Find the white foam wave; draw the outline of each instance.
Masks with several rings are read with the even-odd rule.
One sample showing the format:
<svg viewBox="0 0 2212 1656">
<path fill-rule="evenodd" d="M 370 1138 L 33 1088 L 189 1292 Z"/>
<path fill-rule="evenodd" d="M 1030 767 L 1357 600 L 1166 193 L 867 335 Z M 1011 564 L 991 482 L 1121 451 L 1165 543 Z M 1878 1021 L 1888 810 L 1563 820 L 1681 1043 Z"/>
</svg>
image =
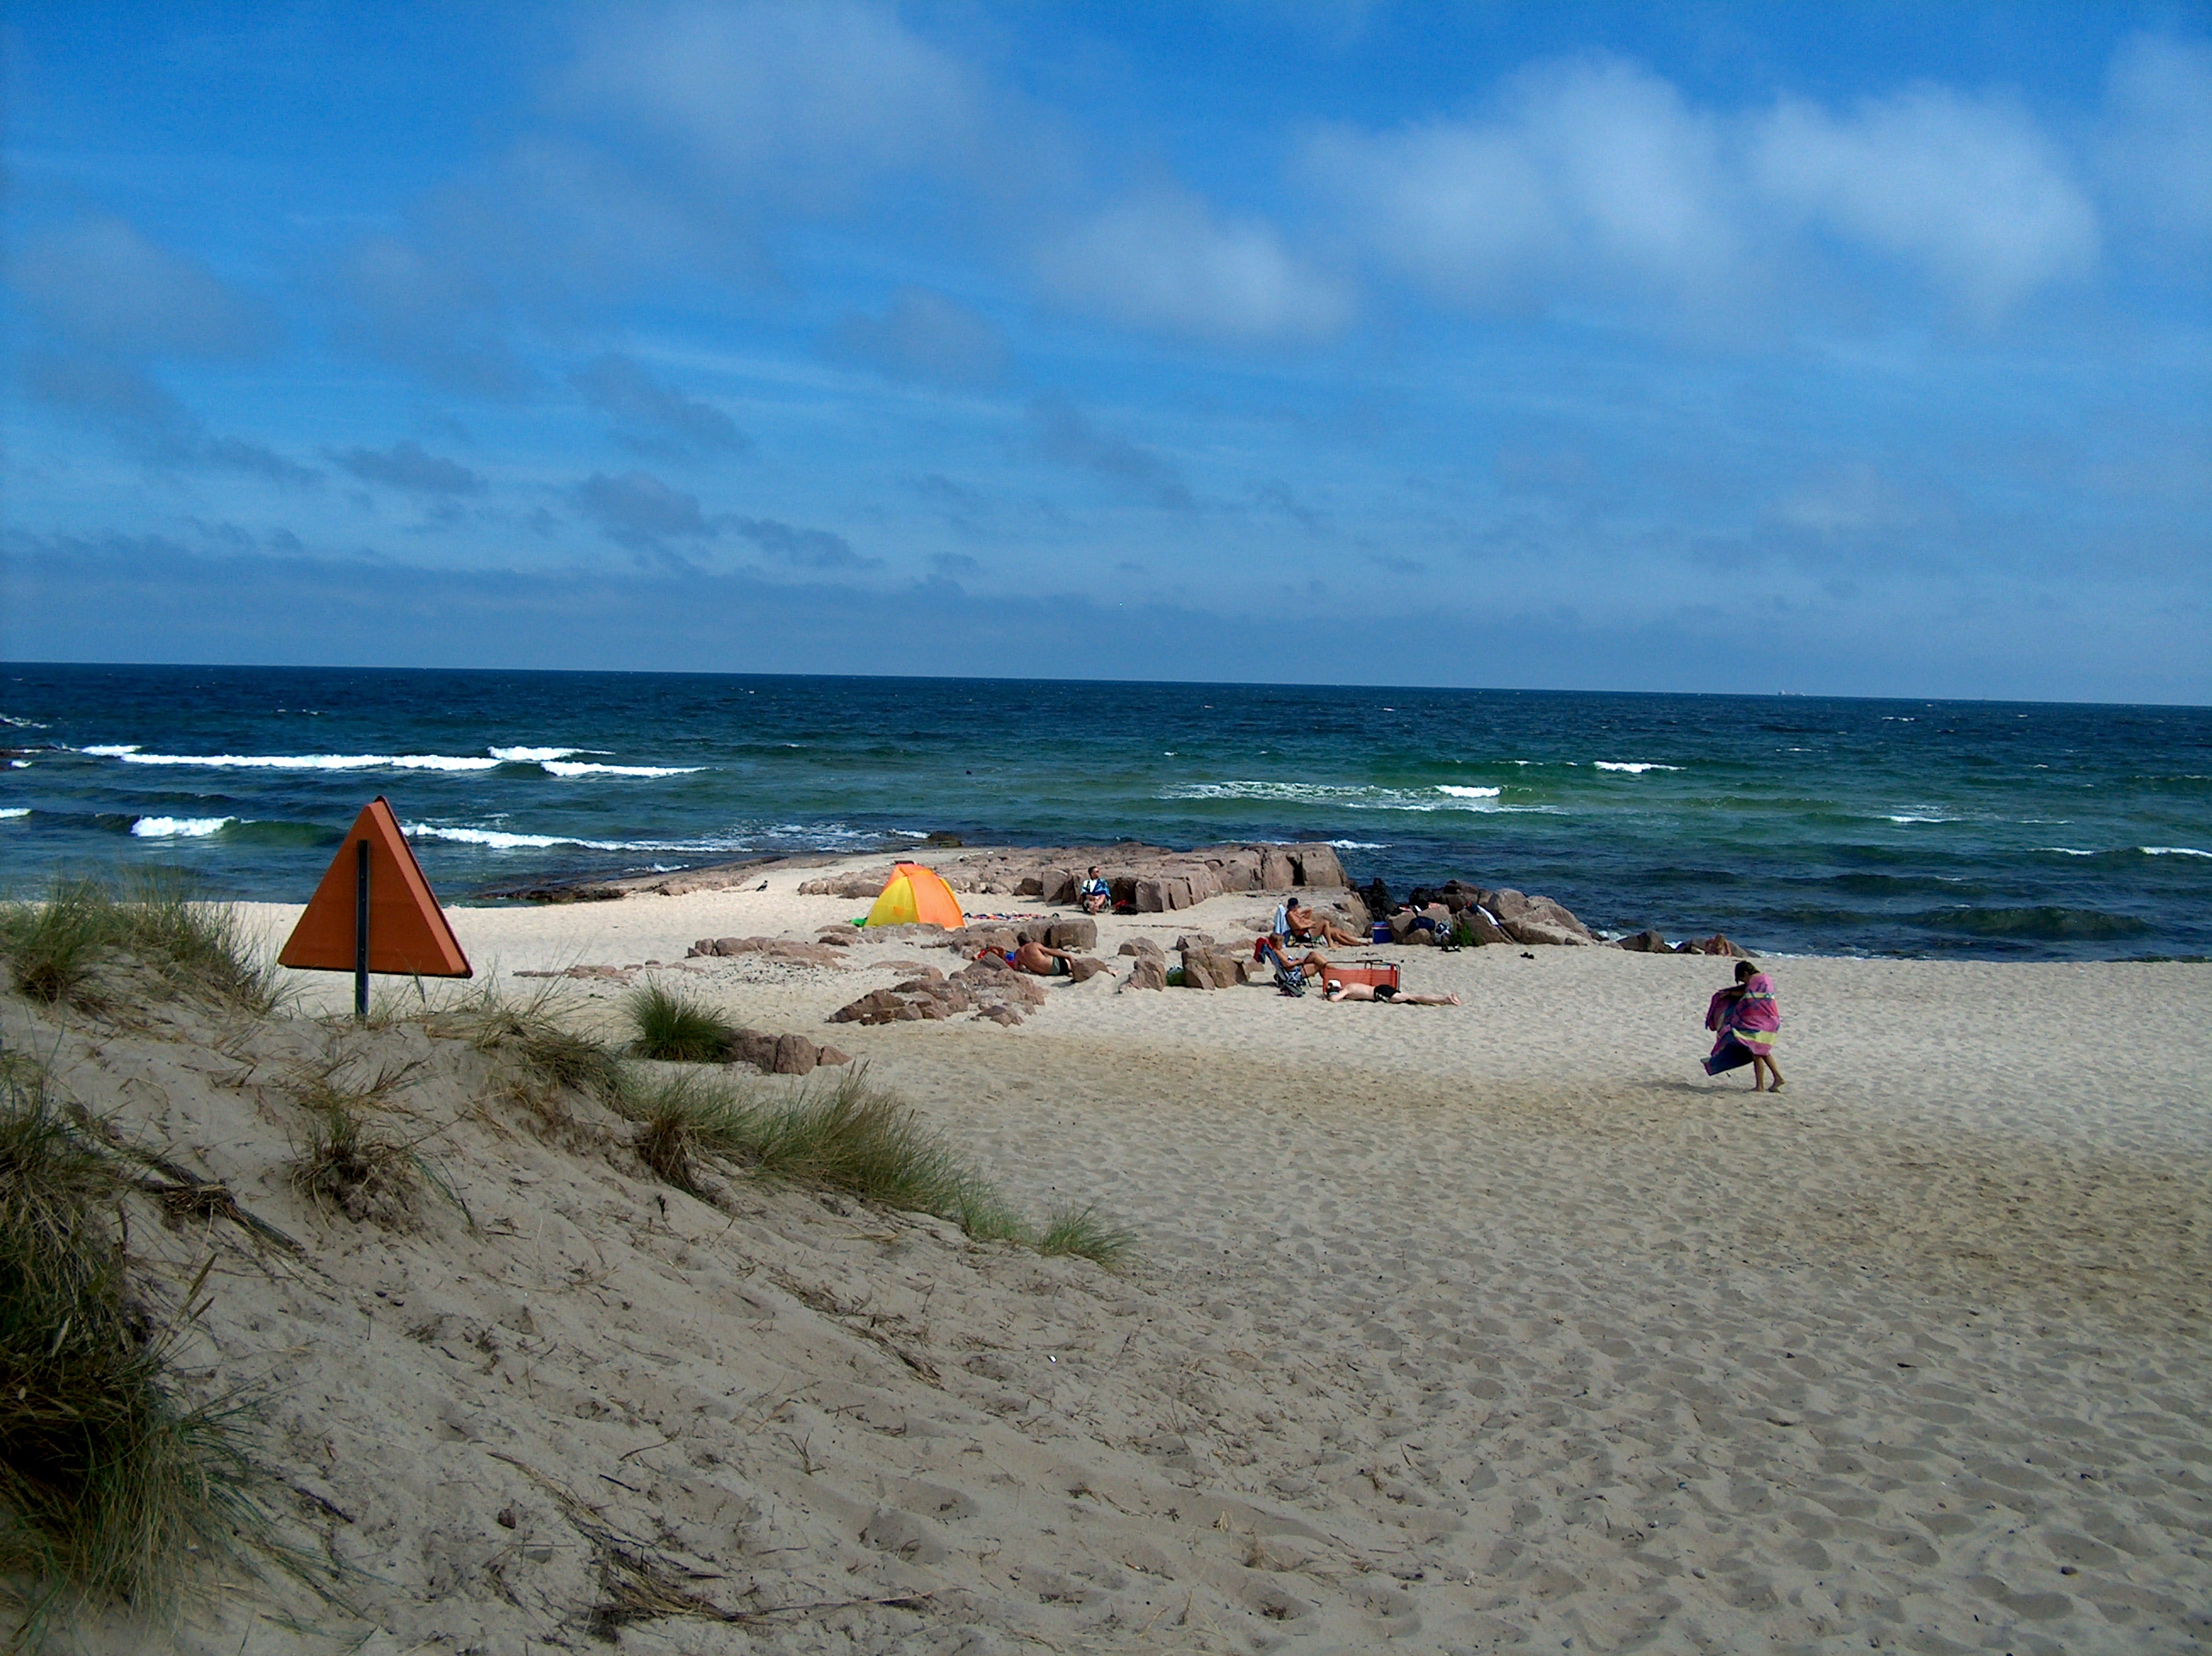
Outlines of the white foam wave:
<svg viewBox="0 0 2212 1656">
<path fill-rule="evenodd" d="M 1652 770 L 1679 771 L 1683 767 L 1655 762 L 1613 762 L 1595 761 L 1595 769 L 1606 771 L 1639 774 Z"/>
<path fill-rule="evenodd" d="M 101 757 L 121 758 L 139 752 L 139 745 L 97 745 L 85 746 L 79 751 L 88 755 Z"/>
<path fill-rule="evenodd" d="M 1388 849 L 1388 843 L 1366 842 L 1347 839 L 1334 839 L 1326 843 L 1333 848 L 1341 849 Z"/>
<path fill-rule="evenodd" d="M 2044 852 L 2065 855 L 2071 856 L 2093 856 L 2099 854 L 2094 851 L 2060 846 L 2047 846 L 2035 849 Z"/>
<path fill-rule="evenodd" d="M 705 767 L 661 767 L 608 764 L 593 763 L 564 762 L 550 759 L 541 762 L 543 769 L 554 776 L 567 778 L 590 776 L 614 776 L 640 777 L 659 777 L 694 773 Z"/>
<path fill-rule="evenodd" d="M 128 764 L 222 769 L 256 769 L 281 770 L 333 771 L 387 769 L 460 772 L 486 770 L 501 762 L 489 757 L 462 757 L 431 754 L 386 755 L 179 755 L 144 753 L 134 748 L 86 749 L 87 752 L 111 753 Z"/>
<path fill-rule="evenodd" d="M 45 729 L 49 728 L 46 724 L 31 720 L 0 714 L 0 724 L 16 728 Z"/>
<path fill-rule="evenodd" d="M 237 819 L 229 816 L 198 819 L 149 816 L 138 818 L 132 823 L 130 832 L 137 837 L 204 837 L 212 836 Z"/>
<path fill-rule="evenodd" d="M 2212 858 L 2212 851 L 2195 848 L 2165 846 L 2143 846 L 2137 849 L 2146 855 L 2179 855 L 2203 858 Z"/>
<path fill-rule="evenodd" d="M 1163 799 L 1263 801 L 1358 811 L 1399 811 L 1425 813 L 1448 811 L 1564 813 L 1559 807 L 1550 806 L 1512 806 L 1496 803 L 1501 788 L 1441 785 L 1433 788 L 1407 790 L 1363 785 L 1341 785 L 1248 781 L 1178 784 L 1161 790 L 1155 797 Z"/>
<path fill-rule="evenodd" d="M 502 762 L 532 763 L 562 759 L 579 751 L 572 747 L 494 746 L 488 750 L 494 758 Z"/>
<path fill-rule="evenodd" d="M 703 845 L 685 846 L 660 842 L 636 842 L 598 840 L 575 836 L 522 833 L 469 827 L 443 827 L 412 823 L 402 825 L 407 837 L 477 845 L 495 849 L 545 849 L 564 846 L 611 851 L 646 851 L 659 852 L 718 849 Z"/>
<path fill-rule="evenodd" d="M 31 814 L 30 807 L 0 807 L 0 819 L 9 819 L 27 818 Z"/>
<path fill-rule="evenodd" d="M 1936 814 L 1888 814 L 1887 819 L 1896 824 L 1941 824 L 1958 821 L 1962 819 Z"/>
</svg>

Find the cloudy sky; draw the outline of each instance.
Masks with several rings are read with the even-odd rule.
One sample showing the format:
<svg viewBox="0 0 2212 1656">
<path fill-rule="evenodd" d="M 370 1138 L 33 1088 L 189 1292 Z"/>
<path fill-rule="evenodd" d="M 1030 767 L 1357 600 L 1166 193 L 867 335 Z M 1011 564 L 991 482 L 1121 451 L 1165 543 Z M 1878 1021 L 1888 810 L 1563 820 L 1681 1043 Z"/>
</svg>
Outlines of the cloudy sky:
<svg viewBox="0 0 2212 1656">
<path fill-rule="evenodd" d="M 26 659 L 904 673 L 2212 702 L 2212 14 L 2200 6 L 914 5 L 40 5 L 8 9 L 1 654 Z"/>
</svg>

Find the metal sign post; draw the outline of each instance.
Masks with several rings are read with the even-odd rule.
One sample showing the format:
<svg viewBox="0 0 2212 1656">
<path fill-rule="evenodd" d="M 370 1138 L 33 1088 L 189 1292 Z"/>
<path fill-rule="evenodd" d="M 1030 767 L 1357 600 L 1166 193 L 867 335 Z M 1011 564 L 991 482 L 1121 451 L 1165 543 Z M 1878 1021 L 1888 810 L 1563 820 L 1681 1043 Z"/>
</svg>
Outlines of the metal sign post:
<svg viewBox="0 0 2212 1656">
<path fill-rule="evenodd" d="M 371 843 L 365 838 L 356 841 L 356 894 L 355 941 L 355 1014 L 357 1021 L 367 1021 L 368 1003 Z"/>
</svg>

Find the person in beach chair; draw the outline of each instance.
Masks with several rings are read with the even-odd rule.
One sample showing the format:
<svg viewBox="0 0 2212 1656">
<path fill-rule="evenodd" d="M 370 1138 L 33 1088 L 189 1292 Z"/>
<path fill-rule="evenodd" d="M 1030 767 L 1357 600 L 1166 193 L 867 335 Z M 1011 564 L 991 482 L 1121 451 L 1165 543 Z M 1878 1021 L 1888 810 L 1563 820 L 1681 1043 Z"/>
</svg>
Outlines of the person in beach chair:
<svg viewBox="0 0 2212 1656">
<path fill-rule="evenodd" d="M 1112 904 L 1109 885 L 1103 878 L 1099 865 L 1091 865 L 1084 881 L 1080 883 L 1078 892 L 1078 904 L 1084 913 L 1095 916 L 1107 910 Z"/>
<path fill-rule="evenodd" d="M 1332 1002 L 1349 1001 L 1420 1006 L 1462 1005 L 1462 999 L 1455 993 L 1443 995 L 1407 993 L 1389 983 L 1370 985 L 1361 983 L 1350 983 L 1325 977 L 1326 998 Z"/>
<path fill-rule="evenodd" d="M 1784 1081 L 1771 1055 L 1781 1022 L 1778 1003 L 1771 979 L 1750 959 L 1738 961 L 1735 983 L 1716 993 L 1709 1003 L 1705 1027 L 1716 1032 L 1716 1042 L 1704 1065 L 1708 1075 L 1713 1076 L 1747 1063 L 1753 1068 L 1754 1091 L 1781 1091 Z"/>
<path fill-rule="evenodd" d="M 1069 952 L 1048 946 L 1031 938 L 1027 932 L 1018 934 L 1018 946 L 1012 954 L 1006 957 L 1008 965 L 1015 970 L 1046 977 L 1072 975 L 1071 963 L 1077 958 Z"/>
<path fill-rule="evenodd" d="M 1303 995 L 1307 980 L 1324 978 L 1329 964 L 1317 951 L 1309 951 L 1304 957 L 1293 964 L 1287 957 L 1275 935 L 1255 939 L 1254 957 L 1255 963 L 1272 962 L 1274 967 L 1273 981 L 1286 995 Z"/>
<path fill-rule="evenodd" d="M 1279 913 L 1281 931 L 1291 943 L 1311 946 L 1325 944 L 1339 947 L 1358 947 L 1367 941 L 1316 913 L 1310 907 L 1301 904 L 1295 897 L 1288 899 Z"/>
</svg>

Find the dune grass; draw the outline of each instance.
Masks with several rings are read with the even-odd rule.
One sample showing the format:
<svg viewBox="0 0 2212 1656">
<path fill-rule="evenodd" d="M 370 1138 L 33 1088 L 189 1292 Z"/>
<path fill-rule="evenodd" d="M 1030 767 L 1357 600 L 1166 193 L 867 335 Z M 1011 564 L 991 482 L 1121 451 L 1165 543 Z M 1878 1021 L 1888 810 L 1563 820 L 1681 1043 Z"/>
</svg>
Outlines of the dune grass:
<svg viewBox="0 0 2212 1656">
<path fill-rule="evenodd" d="M 630 1049 L 637 1056 L 668 1062 L 708 1063 L 725 1062 L 735 1029 L 715 1012 L 659 983 L 651 982 L 629 992 L 623 1005 L 636 1032 Z"/>
<path fill-rule="evenodd" d="M 266 1537 L 267 1519 L 246 1489 L 250 1470 L 234 1428 L 237 1410 L 222 1404 L 190 1408 L 177 1397 L 167 1373 L 177 1336 L 192 1321 L 205 1268 L 186 1294 L 181 1318 L 164 1331 L 132 1295 L 125 1252 L 108 1220 L 129 1180 L 110 1152 L 70 1121 L 35 1068 L 17 1056 L 0 1072 L 0 1599 L 17 1615 L 16 1646 L 35 1646 L 52 1621 L 88 1602 L 120 1602 L 145 1612 L 166 1609 L 191 1566 L 234 1554 L 240 1541 Z"/>
<path fill-rule="evenodd" d="M 0 954 L 6 957 L 9 981 L 16 991 L 34 1001 L 98 1014 L 130 997 L 118 978 L 134 969 L 141 985 L 164 997 L 184 997 L 257 1014 L 270 1012 L 280 998 L 276 969 L 249 944 L 234 909 L 195 899 L 191 881 L 173 872 L 155 870 L 132 875 L 118 889 L 100 880 L 58 877 L 42 902 L 0 904 Z"/>
<path fill-rule="evenodd" d="M 949 1221 L 976 1239 L 1008 1241 L 1048 1254 L 1080 1255 L 1112 1270 L 1131 1259 L 1135 1239 L 1090 1207 L 1054 1215 L 1041 1230 L 1023 1219 L 982 1174 L 909 1105 L 868 1082 L 863 1074 L 848 1071 L 781 1100 L 721 1077 L 678 1075 L 630 1095 L 625 1111 L 636 1129 L 633 1147 L 658 1177 L 695 1195 L 702 1194 L 702 1173 L 716 1164 L 742 1169 L 760 1180 L 839 1192 L 895 1209 L 927 1214 Z"/>
<path fill-rule="evenodd" d="M 352 1058 L 341 1051 L 319 1062 L 296 1066 L 282 1086 L 304 1115 L 291 1166 L 291 1184 L 302 1196 L 357 1220 L 398 1226 L 415 1212 L 424 1188 L 434 1190 L 468 1217 L 467 1207 L 437 1164 L 423 1154 L 422 1145 L 443 1128 L 407 1136 L 396 1129 L 394 1097 L 424 1064 L 422 1059 L 382 1066 L 364 1079 L 354 1079 Z"/>
<path fill-rule="evenodd" d="M 465 1039 L 480 1052 L 512 1059 L 534 1080 L 550 1087 L 580 1093 L 612 1106 L 623 1098 L 631 1081 L 618 1056 L 605 1044 L 568 1030 L 556 1015 L 556 991 L 549 985 L 519 1002 L 508 999 L 489 983 L 432 1014 L 427 1022 L 431 1032 Z"/>
</svg>

